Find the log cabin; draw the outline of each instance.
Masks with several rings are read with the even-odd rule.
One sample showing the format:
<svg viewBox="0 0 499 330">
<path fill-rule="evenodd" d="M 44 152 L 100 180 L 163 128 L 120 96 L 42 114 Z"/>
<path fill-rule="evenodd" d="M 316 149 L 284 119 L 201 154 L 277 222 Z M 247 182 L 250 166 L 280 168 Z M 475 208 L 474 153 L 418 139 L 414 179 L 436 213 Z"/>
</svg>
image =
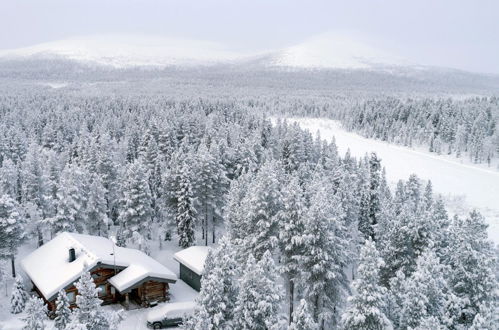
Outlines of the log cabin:
<svg viewBox="0 0 499 330">
<path fill-rule="evenodd" d="M 146 307 L 169 300 L 169 286 L 177 281 L 176 275 L 166 267 L 139 250 L 116 246 L 111 240 L 103 237 L 63 232 L 24 258 L 21 262 L 22 268 L 33 284 L 33 289 L 47 304 L 50 311 L 55 311 L 55 303 L 59 290 L 65 290 L 72 308 L 76 307 L 75 303 L 78 292 L 74 284 L 85 271 L 89 271 L 99 291 L 99 297 L 104 304 L 121 303 L 127 308 L 133 303 L 139 306 Z"/>
<path fill-rule="evenodd" d="M 179 262 L 179 271 L 180 279 L 186 283 L 194 289 L 200 292 L 201 285 L 201 281 L 204 270 L 205 261 L 209 251 L 209 247 L 203 246 L 192 246 L 174 254 L 174 259 Z"/>
</svg>

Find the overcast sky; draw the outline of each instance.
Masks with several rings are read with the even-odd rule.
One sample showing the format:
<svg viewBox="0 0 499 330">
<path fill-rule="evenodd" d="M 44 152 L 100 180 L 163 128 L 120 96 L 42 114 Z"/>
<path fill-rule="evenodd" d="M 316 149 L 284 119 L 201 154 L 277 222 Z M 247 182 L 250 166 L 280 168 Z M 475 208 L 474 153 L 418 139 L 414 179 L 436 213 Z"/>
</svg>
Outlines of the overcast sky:
<svg viewBox="0 0 499 330">
<path fill-rule="evenodd" d="M 472 71 L 499 73 L 499 1 L 495 0 L 406 0 L 323 1 L 263 0 L 237 1 L 233 0 L 181 0 L 175 1 L 157 0 L 0 0 L 0 49 L 15 48 L 77 36 L 101 34 L 142 34 L 214 41 L 226 45 L 229 49 L 241 51 L 259 51 L 267 49 L 277 49 L 299 43 L 315 35 L 337 30 L 350 31 L 368 40 L 373 45 L 422 64 L 454 67 Z"/>
</svg>

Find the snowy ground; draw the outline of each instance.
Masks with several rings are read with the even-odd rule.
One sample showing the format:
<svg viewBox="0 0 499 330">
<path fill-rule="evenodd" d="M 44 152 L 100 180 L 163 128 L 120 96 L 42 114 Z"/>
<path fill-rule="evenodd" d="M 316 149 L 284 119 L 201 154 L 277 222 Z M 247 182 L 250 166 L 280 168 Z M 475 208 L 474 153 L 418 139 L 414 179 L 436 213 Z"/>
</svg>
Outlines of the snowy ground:
<svg viewBox="0 0 499 330">
<path fill-rule="evenodd" d="M 13 282 L 10 276 L 6 287 L 0 287 L 0 330 L 21 330 L 25 323 L 20 319 L 24 317 L 24 313 L 16 315 L 10 314 L 10 290 Z M 173 258 L 173 254 L 180 250 L 175 240 L 168 242 L 163 242 L 160 249 L 158 241 L 151 242 L 151 256 L 171 270 L 179 277 L 179 265 Z M 138 330 L 147 329 L 146 322 L 147 313 L 152 310 L 149 308 L 125 311 L 125 319 L 117 330 Z M 195 301 L 199 293 L 180 280 L 175 283 L 170 285 L 171 302 Z M 36 248 L 36 242 L 29 242 L 20 249 L 17 262 L 29 253 Z M 121 309 L 122 305 L 108 305 L 103 308 L 113 310 Z M 47 324 L 47 330 L 55 329 L 51 320 Z M 10 262 L 7 269 L 10 271 Z M 16 268 L 20 271 L 19 264 Z"/>
<path fill-rule="evenodd" d="M 477 165 L 471 164 L 465 159 L 459 159 L 448 156 L 441 156 L 420 150 L 399 146 L 376 140 L 365 138 L 357 134 L 344 130 L 337 121 L 320 118 L 287 118 L 288 122 L 298 122 L 302 128 L 307 129 L 314 134 L 319 131 L 322 138 L 330 140 L 334 137 L 340 153 L 344 154 L 349 148 L 352 155 L 358 157 L 372 151 L 376 152 L 382 160 L 382 165 L 386 167 L 387 175 L 390 185 L 401 179 L 407 179 L 413 172 L 423 179 L 432 181 L 435 192 L 443 195 L 451 212 L 460 214 L 476 207 L 487 219 L 489 226 L 489 238 L 499 245 L 499 172 L 494 168 L 488 168 L 484 165 Z"/>
</svg>

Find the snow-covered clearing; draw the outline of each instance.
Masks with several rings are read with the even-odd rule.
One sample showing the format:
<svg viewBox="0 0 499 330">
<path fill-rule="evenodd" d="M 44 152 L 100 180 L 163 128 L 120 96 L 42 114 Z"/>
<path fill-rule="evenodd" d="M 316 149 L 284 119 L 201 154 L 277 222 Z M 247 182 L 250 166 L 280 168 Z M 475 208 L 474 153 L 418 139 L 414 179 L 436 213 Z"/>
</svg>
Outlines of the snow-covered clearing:
<svg viewBox="0 0 499 330">
<path fill-rule="evenodd" d="M 400 146 L 377 140 L 369 139 L 343 129 L 337 121 L 321 118 L 287 118 L 288 122 L 297 122 L 303 128 L 315 134 L 319 131 L 322 139 L 331 140 L 334 136 L 340 154 L 344 154 L 349 148 L 352 156 L 360 157 L 372 151 L 376 152 L 382 160 L 382 165 L 386 168 L 388 181 L 393 184 L 400 179 L 406 179 L 414 173 L 424 180 L 431 180 L 436 193 L 442 194 L 446 200 L 450 211 L 460 214 L 476 207 L 487 219 L 489 226 L 489 238 L 499 245 L 499 172 L 493 168 L 488 169 L 483 166 L 470 164 L 465 160 L 436 155 L 423 151 Z"/>
</svg>

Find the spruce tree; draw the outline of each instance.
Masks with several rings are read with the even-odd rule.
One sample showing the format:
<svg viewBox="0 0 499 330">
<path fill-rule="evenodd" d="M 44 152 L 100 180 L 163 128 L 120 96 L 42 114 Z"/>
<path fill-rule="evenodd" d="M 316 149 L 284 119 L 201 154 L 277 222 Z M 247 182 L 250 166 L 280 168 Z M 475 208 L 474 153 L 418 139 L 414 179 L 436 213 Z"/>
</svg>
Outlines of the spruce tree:
<svg viewBox="0 0 499 330">
<path fill-rule="evenodd" d="M 235 263 L 233 255 L 233 248 L 225 237 L 221 239 L 219 248 L 216 251 L 210 250 L 205 262 L 205 272 L 202 278 L 200 295 L 197 300 L 198 307 L 193 316 L 188 323 L 187 329 L 225 329 L 231 327 L 233 320 L 233 316 L 237 295 L 235 272 Z"/>
<path fill-rule="evenodd" d="M 86 209 L 87 219 L 87 229 L 89 233 L 93 235 L 106 236 L 108 228 L 109 221 L 107 214 L 108 214 L 107 207 L 106 196 L 106 192 L 101 180 L 98 175 L 93 174 L 91 178 L 92 183 L 90 184 L 88 194 L 87 211 Z"/>
<path fill-rule="evenodd" d="M 26 316 L 22 319 L 25 323 L 23 330 L 45 330 L 45 321 L 48 320 L 47 313 L 47 309 L 43 300 L 43 299 L 36 297 L 32 297 L 26 302 L 25 312 Z"/>
<path fill-rule="evenodd" d="M 357 278 L 352 284 L 354 293 L 349 299 L 348 306 L 342 317 L 342 328 L 346 330 L 350 329 L 355 330 L 362 330 L 366 329 L 373 330 L 383 330 L 391 328 L 391 324 L 383 312 L 385 304 L 384 297 L 386 290 L 379 282 L 379 270 L 383 263 L 373 241 L 367 240 L 361 250 L 360 261 L 357 274 Z"/>
<path fill-rule="evenodd" d="M 348 233 L 343 222 L 343 210 L 338 196 L 332 194 L 326 179 L 316 178 L 309 188 L 309 201 L 310 205 L 305 216 L 304 245 L 302 272 L 302 280 L 305 296 L 313 312 L 314 320 L 319 323 L 320 328 L 323 329 L 327 326 L 326 322 L 335 322 L 338 316 L 336 312 L 342 303 L 347 289 L 347 279 L 345 270 L 350 258 L 348 252 L 349 240 Z"/>
<path fill-rule="evenodd" d="M 243 330 L 257 330 L 278 329 L 278 314 L 281 297 L 281 289 L 277 283 L 277 273 L 270 252 L 266 251 L 258 263 L 252 255 L 248 257 L 244 272 L 240 280 L 239 291 L 236 306 L 234 310 L 234 327 Z"/>
<path fill-rule="evenodd" d="M 197 218 L 197 211 L 195 205 L 196 201 L 194 196 L 193 181 L 193 176 L 188 164 L 185 163 L 181 168 L 179 176 L 178 189 L 176 193 L 177 203 L 176 217 L 177 231 L 179 238 L 179 246 L 184 247 L 188 247 L 192 245 L 194 241 L 194 228 Z"/>
<path fill-rule="evenodd" d="M 305 299 L 301 299 L 298 308 L 293 313 L 292 321 L 288 329 L 291 330 L 315 330 L 319 329 L 318 324 L 314 321 L 313 317 L 310 312 L 308 305 Z"/>
<path fill-rule="evenodd" d="M 0 258 L 11 258 L 12 276 L 16 277 L 15 264 L 15 257 L 18 247 L 23 244 L 26 238 L 26 222 L 25 217 L 21 216 L 19 206 L 16 201 L 7 195 L 2 195 L 0 198 Z"/>
<path fill-rule="evenodd" d="M 122 207 L 119 220 L 124 230 L 124 234 L 127 239 L 133 238 L 135 232 L 145 237 L 150 237 L 150 227 L 152 220 L 152 199 L 147 177 L 147 168 L 143 165 L 141 160 L 139 159 L 128 166 L 125 180 L 123 184 L 123 192 Z"/>
<path fill-rule="evenodd" d="M 280 271 L 283 275 L 285 279 L 288 292 L 289 314 L 289 322 L 293 321 L 292 320 L 294 300 L 295 282 L 301 270 L 301 263 L 305 239 L 304 235 L 305 227 L 305 221 L 306 203 L 303 190 L 300 185 L 297 177 L 291 177 L 288 184 L 284 187 L 283 192 L 282 209 L 277 213 L 276 218 L 279 225 L 278 236 L 281 259 L 280 262 Z"/>
<path fill-rule="evenodd" d="M 28 295 L 24 287 L 23 279 L 21 276 L 17 276 L 12 289 L 10 301 L 10 309 L 12 314 L 18 314 L 22 312 L 25 308 L 26 303 L 28 299 Z"/>
<path fill-rule="evenodd" d="M 108 323 L 105 312 L 101 308 L 102 300 L 98 298 L 98 290 L 89 272 L 84 272 L 78 282 L 74 283 L 79 293 L 76 297 L 76 303 L 77 307 L 73 312 L 78 323 L 85 325 L 88 330 L 99 330 L 108 328 Z"/>
<path fill-rule="evenodd" d="M 69 324 L 71 317 L 70 303 L 69 302 L 65 291 L 61 289 L 58 294 L 56 301 L 56 306 L 54 324 L 57 329 L 62 330 L 66 329 L 66 326 Z"/>
</svg>

